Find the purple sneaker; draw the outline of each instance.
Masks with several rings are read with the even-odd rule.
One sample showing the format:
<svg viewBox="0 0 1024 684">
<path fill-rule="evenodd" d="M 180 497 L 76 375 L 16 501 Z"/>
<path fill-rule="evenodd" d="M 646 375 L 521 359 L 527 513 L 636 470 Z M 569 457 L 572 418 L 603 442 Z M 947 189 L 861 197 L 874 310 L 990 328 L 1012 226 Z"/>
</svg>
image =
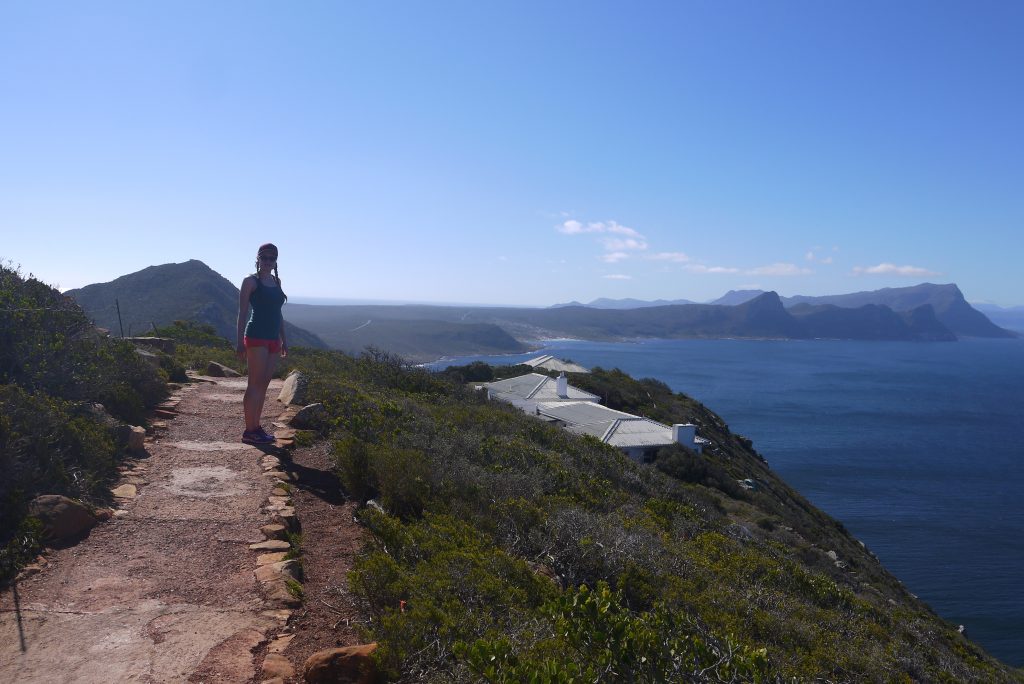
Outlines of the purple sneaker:
<svg viewBox="0 0 1024 684">
<path fill-rule="evenodd" d="M 259 432 L 263 436 L 267 438 L 272 441 L 276 440 L 275 435 L 266 432 L 264 428 L 260 424 L 255 431 Z"/>
<path fill-rule="evenodd" d="M 274 438 L 262 431 L 262 427 L 257 429 L 244 431 L 241 438 L 243 442 L 250 444 L 269 444 L 274 442 Z"/>
</svg>

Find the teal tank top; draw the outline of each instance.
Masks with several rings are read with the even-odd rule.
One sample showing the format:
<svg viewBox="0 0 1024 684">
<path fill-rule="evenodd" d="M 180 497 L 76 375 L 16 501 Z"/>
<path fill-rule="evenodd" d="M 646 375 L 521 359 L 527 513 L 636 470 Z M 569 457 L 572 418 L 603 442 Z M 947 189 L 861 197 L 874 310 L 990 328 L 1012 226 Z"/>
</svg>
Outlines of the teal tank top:
<svg viewBox="0 0 1024 684">
<path fill-rule="evenodd" d="M 279 286 L 266 286 L 257 277 L 257 285 L 250 298 L 250 316 L 245 328 L 244 336 L 255 339 L 277 340 L 280 336 L 280 330 L 283 318 L 281 309 L 286 297 Z"/>
</svg>

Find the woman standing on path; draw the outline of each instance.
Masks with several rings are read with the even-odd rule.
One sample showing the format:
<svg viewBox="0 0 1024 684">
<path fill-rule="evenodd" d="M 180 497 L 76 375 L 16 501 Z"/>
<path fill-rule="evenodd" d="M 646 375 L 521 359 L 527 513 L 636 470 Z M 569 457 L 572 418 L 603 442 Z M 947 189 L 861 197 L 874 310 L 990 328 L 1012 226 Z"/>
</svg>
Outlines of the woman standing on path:
<svg viewBox="0 0 1024 684">
<path fill-rule="evenodd" d="M 266 433 L 260 423 L 267 390 L 279 357 L 287 356 L 287 346 L 281 309 L 287 298 L 283 292 L 277 270 L 278 249 L 275 245 L 269 243 L 259 246 L 256 264 L 257 272 L 245 278 L 240 289 L 236 352 L 239 358 L 248 361 L 248 382 L 243 401 L 245 428 L 241 441 L 254 444 L 268 444 L 274 441 L 274 436 Z"/>
</svg>

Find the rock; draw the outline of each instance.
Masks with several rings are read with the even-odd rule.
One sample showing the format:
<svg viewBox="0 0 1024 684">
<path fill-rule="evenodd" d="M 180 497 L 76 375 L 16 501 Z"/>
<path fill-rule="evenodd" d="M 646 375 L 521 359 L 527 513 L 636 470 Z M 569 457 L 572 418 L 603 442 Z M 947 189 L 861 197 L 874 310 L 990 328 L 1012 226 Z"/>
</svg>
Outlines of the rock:
<svg viewBox="0 0 1024 684">
<path fill-rule="evenodd" d="M 287 583 L 282 580 L 263 585 L 263 590 L 266 597 L 266 603 L 273 607 L 282 608 L 296 608 L 302 606 L 302 599 L 292 594 L 288 587 Z"/>
<path fill-rule="evenodd" d="M 283 524 L 277 523 L 273 523 L 262 526 L 259 531 L 269 540 L 285 540 L 287 535 L 287 529 Z"/>
<path fill-rule="evenodd" d="M 274 521 L 284 525 L 289 531 L 298 532 L 300 528 L 300 524 L 293 507 L 286 507 L 274 513 Z"/>
<path fill-rule="evenodd" d="M 44 535 L 47 540 L 60 543 L 73 541 L 82 536 L 98 523 L 96 517 L 81 503 L 60 495 L 41 495 L 32 500 L 29 505 L 29 514 L 39 519 L 43 525 Z"/>
<path fill-rule="evenodd" d="M 829 550 L 826 554 L 826 555 L 830 560 L 835 561 L 833 562 L 838 561 L 838 554 L 833 550 Z"/>
<path fill-rule="evenodd" d="M 261 551 L 287 551 L 291 548 L 289 543 L 287 541 L 279 540 L 270 540 L 261 542 L 248 545 L 250 550 Z"/>
<path fill-rule="evenodd" d="M 257 557 L 257 567 L 268 565 L 283 561 L 288 552 L 277 552 L 262 554 Z"/>
<path fill-rule="evenodd" d="M 308 391 L 308 377 L 298 370 L 294 370 L 286 377 L 277 400 L 287 405 L 290 404 L 305 405 Z"/>
<path fill-rule="evenodd" d="M 207 367 L 206 372 L 206 376 L 217 377 L 241 377 L 241 375 L 236 371 L 222 364 L 210 360 Z"/>
<path fill-rule="evenodd" d="M 317 652 L 308 658 L 303 668 L 304 680 L 309 684 L 334 684 L 339 683 L 370 684 L 381 680 L 372 656 L 377 647 L 376 643 L 369 644 L 330 649 Z"/>
<path fill-rule="evenodd" d="M 126 447 L 128 451 L 139 453 L 145 451 L 144 442 L 146 434 L 145 429 L 139 426 L 134 426 L 130 428 L 128 435 Z"/>
<path fill-rule="evenodd" d="M 125 339 L 135 344 L 157 349 L 170 355 L 175 353 L 176 346 L 174 340 L 169 338 L 151 337 L 131 337 Z"/>
<path fill-rule="evenodd" d="M 265 678 L 275 678 L 287 679 L 293 677 L 295 673 L 294 668 L 288 659 L 281 655 L 276 653 L 269 653 L 264 660 L 262 671 Z"/>
<path fill-rule="evenodd" d="M 76 409 L 76 413 L 83 415 L 87 415 L 105 426 L 114 440 L 116 448 L 125 448 L 128 443 L 132 427 L 120 421 L 109 414 L 102 403 L 86 403 L 79 405 Z"/>
<path fill-rule="evenodd" d="M 325 407 L 320 402 L 303 407 L 289 422 L 290 426 L 306 429 L 310 429 L 316 426 L 327 417 L 327 412 Z"/>
<path fill-rule="evenodd" d="M 296 636 L 293 634 L 278 634 L 270 643 L 268 647 L 268 653 L 282 653 Z"/>
<path fill-rule="evenodd" d="M 115 498 L 129 499 L 134 498 L 137 494 L 137 487 L 133 484 L 123 484 L 111 490 L 112 493 Z"/>
<path fill-rule="evenodd" d="M 301 571 L 298 562 L 293 559 L 280 561 L 270 564 L 257 567 L 255 571 L 255 576 L 260 583 L 265 583 L 284 578 L 299 579 Z"/>
<path fill-rule="evenodd" d="M 160 358 L 154 353 L 135 347 L 135 353 L 142 358 L 155 367 L 160 368 Z"/>
</svg>

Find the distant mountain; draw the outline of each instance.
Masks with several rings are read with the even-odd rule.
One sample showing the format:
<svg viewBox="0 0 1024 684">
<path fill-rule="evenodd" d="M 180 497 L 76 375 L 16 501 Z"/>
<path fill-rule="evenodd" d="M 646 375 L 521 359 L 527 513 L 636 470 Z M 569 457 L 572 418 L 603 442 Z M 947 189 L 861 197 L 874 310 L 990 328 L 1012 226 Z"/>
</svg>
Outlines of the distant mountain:
<svg viewBox="0 0 1024 684">
<path fill-rule="evenodd" d="M 980 303 L 976 303 L 971 306 L 983 313 L 995 324 L 1003 328 L 1020 333 L 1024 333 L 1024 306 L 1009 307 L 1005 308 L 990 304 Z"/>
<path fill-rule="evenodd" d="M 710 302 L 708 304 L 733 306 L 742 304 L 766 292 L 762 290 L 731 290 L 719 298 Z"/>
<path fill-rule="evenodd" d="M 845 308 L 832 305 L 814 305 L 803 303 L 790 307 L 787 311 L 799 321 L 806 336 L 813 338 L 878 340 L 937 341 L 956 341 L 956 335 L 937 319 L 933 308 L 927 304 L 906 312 L 897 312 L 886 306 L 870 304 L 855 308 Z"/>
<path fill-rule="evenodd" d="M 815 304 L 829 304 L 846 308 L 855 308 L 870 304 L 883 305 L 897 312 L 909 311 L 925 304 L 931 305 L 938 320 L 958 336 L 979 337 L 1015 337 L 1014 333 L 998 327 L 982 313 L 967 303 L 956 284 L 939 284 L 923 283 L 915 286 L 900 288 L 891 288 L 847 294 L 815 297 L 795 296 L 785 300 L 787 307 L 802 303 Z"/>
<path fill-rule="evenodd" d="M 74 298 L 96 325 L 108 329 L 114 334 L 120 333 L 116 301 L 119 307 L 125 335 L 143 333 L 152 329 L 152 325 L 165 326 L 176 320 L 193 320 L 212 325 L 218 333 L 234 343 L 236 335 L 239 290 L 235 285 L 197 259 L 185 262 L 152 266 L 105 283 L 95 284 L 63 293 Z M 286 334 L 290 345 L 325 348 L 325 343 L 313 334 L 286 321 Z M 285 304 L 285 317 L 289 318 L 290 305 Z"/>
<path fill-rule="evenodd" d="M 805 305 L 790 312 L 776 293 L 767 292 L 736 306 L 691 304 L 627 309 L 600 309 L 582 305 L 540 309 L 483 307 L 390 306 L 295 306 L 292 319 L 318 334 L 331 344 L 345 348 L 354 343 L 345 340 L 375 327 L 412 349 L 429 343 L 438 355 L 460 353 L 454 341 L 441 338 L 437 342 L 409 337 L 419 330 L 437 329 L 442 323 L 490 326 L 475 333 L 499 344 L 510 344 L 497 333 L 497 329 L 517 340 L 535 341 L 563 337 L 597 340 L 616 340 L 634 338 L 728 338 L 812 339 L 817 338 L 879 340 L 956 340 L 955 335 L 935 318 L 934 312 L 928 305 L 910 312 L 894 312 L 886 306 L 874 305 L 852 309 L 828 305 Z M 421 352 L 429 353 L 427 346 L 418 347 Z"/>
<path fill-rule="evenodd" d="M 667 300 L 661 299 L 652 301 L 629 298 L 620 299 L 598 298 L 587 304 L 582 304 L 576 301 L 560 304 L 556 304 L 549 308 L 563 308 L 573 306 L 583 306 L 591 308 L 606 309 L 628 309 L 643 308 L 672 305 L 694 304 L 694 302 L 685 299 Z"/>
<path fill-rule="evenodd" d="M 847 309 L 873 305 L 885 306 L 896 312 L 908 312 L 924 305 L 930 305 L 933 309 L 935 318 L 956 335 L 970 337 L 988 337 L 1003 338 L 1017 336 L 1012 331 L 998 327 L 1003 324 L 968 304 L 956 284 L 939 284 L 923 283 L 915 286 L 900 288 L 890 288 L 839 295 L 817 296 L 795 296 L 781 299 L 789 309 L 801 304 L 818 305 L 831 305 Z M 731 291 L 712 303 L 719 304 L 737 304 L 762 294 L 759 290 Z M 1012 324 L 1004 327 L 1024 330 L 1024 306 L 1020 315 L 1010 313 L 1003 319 Z"/>
<path fill-rule="evenodd" d="M 332 348 L 355 354 L 370 346 L 398 354 L 412 361 L 426 361 L 449 355 L 488 354 L 505 354 L 529 351 L 531 347 L 517 340 L 496 324 L 465 320 L 454 314 L 448 316 L 448 320 L 442 320 L 442 316 L 431 317 L 431 313 L 452 311 L 451 307 L 370 305 L 366 306 L 322 305 L 295 304 L 289 307 L 289 316 L 296 322 L 314 331 Z"/>
</svg>

